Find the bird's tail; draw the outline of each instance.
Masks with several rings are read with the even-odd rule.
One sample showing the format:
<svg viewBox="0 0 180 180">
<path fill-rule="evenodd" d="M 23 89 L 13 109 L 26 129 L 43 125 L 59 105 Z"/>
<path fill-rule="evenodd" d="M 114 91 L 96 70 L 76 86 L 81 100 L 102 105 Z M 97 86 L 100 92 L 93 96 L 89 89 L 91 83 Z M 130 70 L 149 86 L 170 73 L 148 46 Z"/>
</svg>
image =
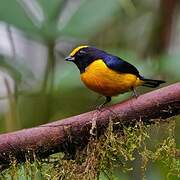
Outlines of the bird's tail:
<svg viewBox="0 0 180 180">
<path fill-rule="evenodd" d="M 161 80 L 159 80 L 147 79 L 142 77 L 140 79 L 145 82 L 141 85 L 144 86 L 154 88 L 158 87 L 160 84 L 165 83 L 165 81 Z"/>
</svg>

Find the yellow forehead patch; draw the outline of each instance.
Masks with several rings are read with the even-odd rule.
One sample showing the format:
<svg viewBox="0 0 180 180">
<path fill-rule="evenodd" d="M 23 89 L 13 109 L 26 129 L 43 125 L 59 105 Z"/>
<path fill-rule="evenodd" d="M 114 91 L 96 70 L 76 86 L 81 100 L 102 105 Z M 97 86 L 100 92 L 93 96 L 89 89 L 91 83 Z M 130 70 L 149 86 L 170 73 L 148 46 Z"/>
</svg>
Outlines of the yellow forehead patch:
<svg viewBox="0 0 180 180">
<path fill-rule="evenodd" d="M 83 46 L 79 46 L 73 49 L 69 56 L 73 57 L 80 49 L 88 47 L 87 45 L 81 45 Z"/>
</svg>

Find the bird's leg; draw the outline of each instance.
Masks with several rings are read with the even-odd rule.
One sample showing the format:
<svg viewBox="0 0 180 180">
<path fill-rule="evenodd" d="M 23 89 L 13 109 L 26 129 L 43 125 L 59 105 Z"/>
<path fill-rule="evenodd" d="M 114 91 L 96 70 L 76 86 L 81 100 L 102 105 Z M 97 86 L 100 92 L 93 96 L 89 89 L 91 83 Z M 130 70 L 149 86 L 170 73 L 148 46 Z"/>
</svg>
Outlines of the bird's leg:
<svg viewBox="0 0 180 180">
<path fill-rule="evenodd" d="M 111 97 L 110 96 L 106 96 L 106 100 L 103 104 L 103 106 L 111 101 Z"/>
<path fill-rule="evenodd" d="M 136 89 L 133 87 L 132 89 L 133 93 L 133 97 L 137 98 L 138 96 Z"/>
<path fill-rule="evenodd" d="M 105 102 L 100 105 L 99 105 L 97 109 L 99 110 L 105 106 L 105 105 L 111 101 L 111 97 L 110 96 L 106 96 L 106 98 Z"/>
</svg>

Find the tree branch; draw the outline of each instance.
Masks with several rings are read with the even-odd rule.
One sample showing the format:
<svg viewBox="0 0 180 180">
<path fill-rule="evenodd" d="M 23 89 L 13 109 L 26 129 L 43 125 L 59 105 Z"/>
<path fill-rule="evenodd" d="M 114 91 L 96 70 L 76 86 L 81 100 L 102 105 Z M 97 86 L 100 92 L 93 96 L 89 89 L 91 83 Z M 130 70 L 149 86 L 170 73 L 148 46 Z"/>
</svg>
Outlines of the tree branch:
<svg viewBox="0 0 180 180">
<path fill-rule="evenodd" d="M 102 134 L 105 130 L 108 125 L 110 118 L 114 122 L 120 122 L 114 124 L 119 124 L 132 125 L 132 123 L 140 120 L 146 123 L 153 123 L 160 119 L 160 121 L 166 118 L 176 115 L 180 113 L 180 82 L 172 85 L 147 93 L 136 98 L 131 99 L 112 106 L 104 108 L 100 111 L 96 110 L 58 121 L 33 128 L 21 130 L 16 132 L 9 133 L 0 135 L 0 168 L 1 170 L 7 167 L 14 156 L 17 160 L 17 162 L 21 162 L 26 160 L 27 155 L 32 155 L 32 152 L 35 153 L 36 157 L 42 158 L 47 156 L 56 152 L 63 151 L 72 156 L 78 148 L 83 148 L 87 144 L 92 132 L 92 126 L 96 131 L 98 136 Z"/>
<path fill-rule="evenodd" d="M 176 0 L 160 0 L 160 4 L 155 20 L 153 29 L 149 39 L 149 43 L 144 53 L 144 56 L 155 55 L 155 56 L 160 55 L 164 53 L 168 50 L 171 36 L 173 21 L 174 16 L 175 12 L 176 6 L 179 2 Z"/>
</svg>

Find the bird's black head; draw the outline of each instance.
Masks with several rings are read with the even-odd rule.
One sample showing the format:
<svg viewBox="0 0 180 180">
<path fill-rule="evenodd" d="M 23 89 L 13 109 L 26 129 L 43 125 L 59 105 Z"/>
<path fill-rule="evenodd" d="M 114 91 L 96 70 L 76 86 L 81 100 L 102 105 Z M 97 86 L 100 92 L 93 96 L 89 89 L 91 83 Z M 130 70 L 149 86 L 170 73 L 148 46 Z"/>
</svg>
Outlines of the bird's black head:
<svg viewBox="0 0 180 180">
<path fill-rule="evenodd" d="M 79 46 L 73 49 L 69 56 L 65 58 L 65 60 L 70 61 L 76 64 L 81 73 L 85 72 L 86 67 L 94 61 L 98 59 L 103 59 L 106 54 L 105 52 L 94 47 L 87 46 L 83 45 L 85 46 Z"/>
</svg>

